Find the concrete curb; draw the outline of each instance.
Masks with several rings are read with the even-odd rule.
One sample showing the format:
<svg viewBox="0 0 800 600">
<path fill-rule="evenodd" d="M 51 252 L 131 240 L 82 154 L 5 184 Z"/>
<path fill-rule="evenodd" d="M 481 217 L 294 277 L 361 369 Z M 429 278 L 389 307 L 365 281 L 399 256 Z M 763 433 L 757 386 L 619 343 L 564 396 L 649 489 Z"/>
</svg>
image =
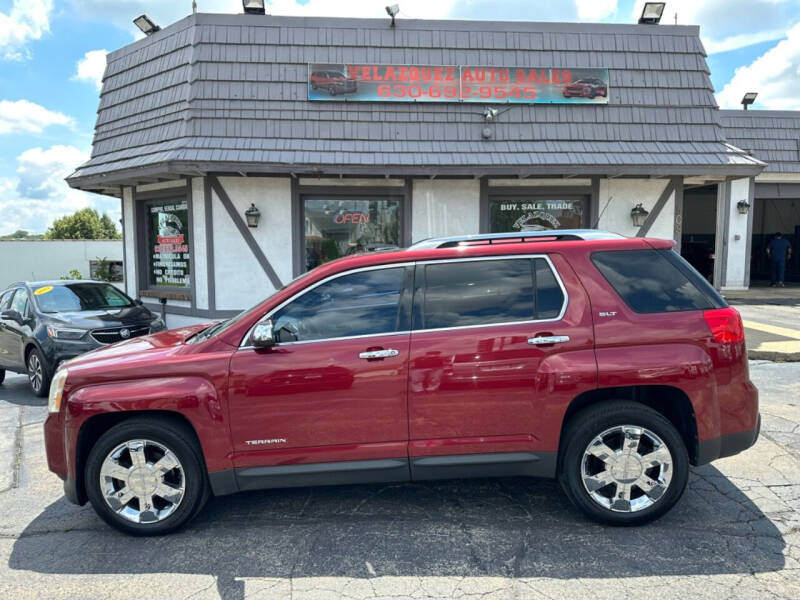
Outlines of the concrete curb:
<svg viewBox="0 0 800 600">
<path fill-rule="evenodd" d="M 770 351 L 748 350 L 748 356 L 749 360 L 764 360 L 774 362 L 800 362 L 800 353 L 785 353 Z"/>
</svg>

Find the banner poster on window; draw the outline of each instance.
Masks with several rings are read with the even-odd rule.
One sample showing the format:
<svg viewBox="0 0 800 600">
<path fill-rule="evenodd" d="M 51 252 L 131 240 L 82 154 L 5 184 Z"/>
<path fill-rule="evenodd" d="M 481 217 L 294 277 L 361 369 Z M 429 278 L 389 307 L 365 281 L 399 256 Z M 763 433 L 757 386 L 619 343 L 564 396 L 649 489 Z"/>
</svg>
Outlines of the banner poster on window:
<svg viewBox="0 0 800 600">
<path fill-rule="evenodd" d="M 559 229 L 579 229 L 583 227 L 583 200 L 521 200 L 505 199 L 490 202 L 490 224 L 492 233 L 509 232 L 522 232 L 541 231 Z"/>
<path fill-rule="evenodd" d="M 188 206 L 186 200 L 173 203 L 161 203 L 148 206 L 149 214 L 152 252 L 150 256 L 149 269 L 150 284 L 157 286 L 184 288 L 189 288 L 191 283 L 190 276 L 190 262 L 188 218 Z"/>
</svg>

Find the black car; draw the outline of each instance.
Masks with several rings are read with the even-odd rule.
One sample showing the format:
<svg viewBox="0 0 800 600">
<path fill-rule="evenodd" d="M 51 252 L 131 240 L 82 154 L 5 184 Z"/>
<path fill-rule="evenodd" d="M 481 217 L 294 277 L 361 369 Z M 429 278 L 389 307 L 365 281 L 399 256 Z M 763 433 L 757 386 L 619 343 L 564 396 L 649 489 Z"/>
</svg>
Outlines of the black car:
<svg viewBox="0 0 800 600">
<path fill-rule="evenodd" d="M 89 281 L 50 281 L 46 282 L 22 282 L 11 285 L 0 294 L 0 383 L 4 380 L 6 370 L 27 374 L 33 391 L 38 396 L 43 397 L 48 394 L 50 379 L 60 363 L 102 346 L 165 329 L 163 320 L 109 283 Z"/>
</svg>

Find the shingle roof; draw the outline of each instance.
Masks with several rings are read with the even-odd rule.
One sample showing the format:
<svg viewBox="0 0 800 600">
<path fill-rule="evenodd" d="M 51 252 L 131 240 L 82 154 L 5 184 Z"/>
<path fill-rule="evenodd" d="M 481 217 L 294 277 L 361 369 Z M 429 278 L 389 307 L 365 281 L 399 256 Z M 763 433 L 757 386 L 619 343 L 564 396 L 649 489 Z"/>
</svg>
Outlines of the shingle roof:
<svg viewBox="0 0 800 600">
<path fill-rule="evenodd" d="M 388 27 L 389 19 L 348 19 L 196 14 L 108 55 L 91 160 L 68 179 L 73 186 L 90 187 L 101 180 L 112 182 L 132 173 L 203 170 L 309 171 L 318 168 L 327 172 L 460 173 L 599 173 L 756 173 L 763 165 L 726 144 L 697 27 L 514 22 L 398 20 L 396 29 Z M 492 139 L 482 139 L 483 122 L 481 104 L 311 102 L 307 100 L 307 63 L 372 63 L 555 67 L 559 68 L 608 67 L 610 84 L 608 105 L 515 105 L 494 122 Z"/>
<path fill-rule="evenodd" d="M 738 110 L 721 110 L 720 119 L 729 142 L 750 153 L 759 159 L 767 163 L 766 172 L 787 173 L 800 173 L 800 111 Z"/>
</svg>

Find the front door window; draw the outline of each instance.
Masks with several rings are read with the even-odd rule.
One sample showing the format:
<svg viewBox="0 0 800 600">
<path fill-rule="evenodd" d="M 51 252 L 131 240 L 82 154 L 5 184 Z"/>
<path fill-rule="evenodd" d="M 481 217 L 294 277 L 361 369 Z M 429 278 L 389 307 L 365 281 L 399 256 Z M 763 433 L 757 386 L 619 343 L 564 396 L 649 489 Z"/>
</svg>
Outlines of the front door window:
<svg viewBox="0 0 800 600">
<path fill-rule="evenodd" d="M 400 246 L 400 201 L 396 199 L 347 199 L 332 197 L 330 198 L 304 198 L 306 267 L 310 270 L 326 262 L 345 256 L 367 251 Z"/>
<path fill-rule="evenodd" d="M 580 229 L 584 227 L 585 199 L 581 198 L 535 198 L 521 196 L 517 197 L 491 198 L 489 205 L 489 217 L 491 233 L 524 232 L 541 231 L 559 229 Z"/>
</svg>

